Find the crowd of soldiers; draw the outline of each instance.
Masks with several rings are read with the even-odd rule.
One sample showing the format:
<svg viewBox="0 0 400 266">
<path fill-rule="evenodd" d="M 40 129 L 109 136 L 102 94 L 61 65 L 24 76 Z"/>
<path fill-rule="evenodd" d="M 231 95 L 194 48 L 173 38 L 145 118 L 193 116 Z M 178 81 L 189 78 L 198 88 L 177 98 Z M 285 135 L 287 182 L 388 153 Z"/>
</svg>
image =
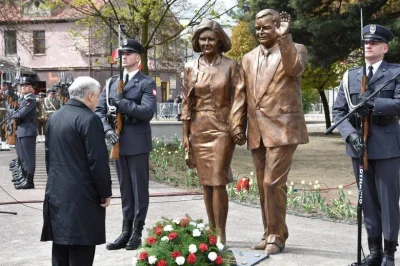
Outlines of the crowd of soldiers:
<svg viewBox="0 0 400 266">
<path fill-rule="evenodd" d="M 34 92 L 32 79 L 24 77 L 18 86 L 3 82 L 0 89 L 0 118 L 2 122 L 0 129 L 1 135 L 1 150 L 10 150 L 10 146 L 14 145 L 17 153 L 17 158 L 10 163 L 10 169 L 13 174 L 13 180 L 16 189 L 27 189 L 34 188 L 33 181 L 36 160 L 35 155 L 37 142 L 44 142 L 46 122 L 51 115 L 62 106 L 61 94 L 57 87 L 49 88 L 35 95 Z M 30 86 L 32 90 L 26 93 L 26 86 Z M 25 134 L 32 130 L 32 134 Z M 27 182 L 28 177 L 33 180 Z M 20 124 L 21 130 L 17 129 Z M 23 129 L 28 126 L 27 130 Z"/>
</svg>

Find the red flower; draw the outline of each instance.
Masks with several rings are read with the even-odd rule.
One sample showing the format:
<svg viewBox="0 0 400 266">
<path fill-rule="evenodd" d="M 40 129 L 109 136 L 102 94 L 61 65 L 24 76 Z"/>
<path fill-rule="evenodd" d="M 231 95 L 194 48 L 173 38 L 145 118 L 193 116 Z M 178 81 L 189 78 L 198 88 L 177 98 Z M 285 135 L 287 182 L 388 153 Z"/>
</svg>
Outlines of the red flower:
<svg viewBox="0 0 400 266">
<path fill-rule="evenodd" d="M 177 232 L 173 232 L 168 235 L 169 240 L 175 240 L 173 239 L 177 238 L 178 235 Z"/>
<path fill-rule="evenodd" d="M 215 262 L 215 264 L 219 265 L 223 263 L 223 260 L 221 256 L 217 256 L 217 257 L 214 262 Z"/>
<path fill-rule="evenodd" d="M 195 254 L 189 254 L 187 258 L 187 262 L 190 264 L 194 264 L 196 263 L 196 259 L 197 259 Z"/>
<path fill-rule="evenodd" d="M 190 221 L 188 218 L 182 218 L 180 221 L 180 225 L 184 227 L 188 225 Z"/>
<path fill-rule="evenodd" d="M 248 177 L 244 177 L 244 178 L 239 179 L 236 186 L 237 190 L 240 191 L 244 190 L 249 191 L 249 185 L 250 179 Z"/>
<path fill-rule="evenodd" d="M 157 241 L 156 237 L 152 236 L 148 238 L 147 237 L 146 243 L 151 245 L 156 243 Z"/>
<path fill-rule="evenodd" d="M 171 257 L 175 259 L 176 258 L 182 255 L 181 254 L 179 251 L 174 251 L 171 253 Z"/>
<path fill-rule="evenodd" d="M 161 226 L 157 226 L 154 230 L 154 233 L 159 236 L 162 235 L 163 231 L 163 228 Z"/>
<path fill-rule="evenodd" d="M 167 266 L 167 262 L 163 260 L 160 260 L 157 264 L 157 266 Z"/>
<path fill-rule="evenodd" d="M 213 236 L 211 236 L 207 237 L 209 238 L 209 242 L 211 245 L 215 245 L 217 243 L 217 239 Z"/>
<path fill-rule="evenodd" d="M 208 249 L 208 248 L 207 244 L 203 243 L 202 242 L 199 246 L 200 251 L 203 252 L 207 251 Z"/>
<path fill-rule="evenodd" d="M 145 251 L 144 251 L 140 253 L 139 256 L 139 260 L 146 260 L 148 256 L 148 253 Z"/>
</svg>

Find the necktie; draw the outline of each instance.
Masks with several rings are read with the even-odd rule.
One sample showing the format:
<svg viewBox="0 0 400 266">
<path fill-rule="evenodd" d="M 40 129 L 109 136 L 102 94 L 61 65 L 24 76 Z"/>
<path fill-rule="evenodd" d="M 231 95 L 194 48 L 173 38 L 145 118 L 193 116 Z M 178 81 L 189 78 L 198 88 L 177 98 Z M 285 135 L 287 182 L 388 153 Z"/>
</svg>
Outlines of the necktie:
<svg viewBox="0 0 400 266">
<path fill-rule="evenodd" d="M 259 67 L 258 71 L 259 73 L 265 71 L 266 67 L 267 69 L 268 63 L 268 58 L 269 54 L 270 54 L 268 50 L 263 50 L 263 56 L 260 56 L 259 61 Z"/>
<path fill-rule="evenodd" d="M 126 86 L 126 85 L 129 81 L 129 74 L 126 74 L 125 77 L 124 86 Z"/>
<path fill-rule="evenodd" d="M 373 76 L 373 66 L 372 65 L 368 67 L 369 71 L 368 70 L 368 74 L 367 77 L 369 82 Z"/>
</svg>

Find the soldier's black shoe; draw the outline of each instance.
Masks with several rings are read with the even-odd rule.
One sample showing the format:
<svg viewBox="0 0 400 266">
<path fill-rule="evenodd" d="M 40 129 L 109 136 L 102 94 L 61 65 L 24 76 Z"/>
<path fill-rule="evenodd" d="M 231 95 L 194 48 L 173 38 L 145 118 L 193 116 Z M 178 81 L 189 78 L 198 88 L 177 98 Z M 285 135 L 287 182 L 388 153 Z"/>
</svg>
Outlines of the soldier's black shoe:
<svg viewBox="0 0 400 266">
<path fill-rule="evenodd" d="M 393 266 L 395 265 L 395 261 L 394 254 L 396 250 L 397 242 L 398 241 L 392 241 L 384 240 L 384 253 L 382 262 L 381 266 Z"/>
<path fill-rule="evenodd" d="M 22 183 L 18 185 L 17 185 L 14 187 L 18 190 L 19 189 L 34 189 L 34 182 L 33 184 L 34 175 L 32 174 L 27 174 L 26 176 L 26 180 Z"/>
<path fill-rule="evenodd" d="M 370 252 L 370 253 L 365 259 L 361 261 L 361 265 L 366 266 L 381 266 L 383 256 L 382 239 L 381 237 L 377 237 L 371 238 L 369 236 L 368 241 L 368 245 Z M 352 266 L 357 266 L 358 264 L 353 262 Z"/>
<path fill-rule="evenodd" d="M 135 221 L 132 235 L 130 237 L 128 242 L 126 246 L 126 250 L 136 250 L 141 244 L 141 242 L 142 232 L 145 224 L 144 221 Z"/>
<path fill-rule="evenodd" d="M 141 236 L 140 236 L 134 232 L 129 239 L 128 243 L 126 245 L 126 250 L 136 250 L 141 244 Z"/>
<path fill-rule="evenodd" d="M 133 223 L 133 220 L 129 219 L 131 220 L 123 220 L 122 228 L 122 232 L 120 236 L 112 243 L 107 244 L 106 248 L 109 250 L 116 250 L 120 249 L 125 248 L 125 247 L 129 240 L 130 235 L 131 235 Z"/>
</svg>

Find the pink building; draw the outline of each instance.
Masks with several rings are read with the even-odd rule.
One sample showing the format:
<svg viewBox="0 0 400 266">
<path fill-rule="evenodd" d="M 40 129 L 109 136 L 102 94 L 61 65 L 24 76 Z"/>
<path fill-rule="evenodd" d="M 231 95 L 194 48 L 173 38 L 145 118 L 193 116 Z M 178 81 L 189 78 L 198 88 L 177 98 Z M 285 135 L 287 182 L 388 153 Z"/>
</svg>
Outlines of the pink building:
<svg viewBox="0 0 400 266">
<path fill-rule="evenodd" d="M 81 14 L 72 9 L 46 10 L 36 7 L 33 1 L 28 1 L 24 6 L 10 6 L 4 5 L 0 7 L 0 67 L 16 64 L 19 56 L 24 75 L 32 75 L 38 82 L 40 89 L 52 86 L 60 82 L 64 82 L 73 77 L 87 75 L 96 79 L 103 85 L 111 73 L 109 60 L 110 48 L 105 45 L 99 45 L 90 29 L 77 27 L 76 21 L 80 19 Z M 157 82 L 159 102 L 172 93 L 174 97 L 180 93 L 181 81 L 180 71 L 176 68 L 161 68 L 162 64 L 157 64 L 157 60 L 150 59 L 154 69 L 150 69 L 150 74 Z M 109 31 L 105 29 L 103 39 L 109 38 Z M 79 32 L 79 36 L 71 35 L 71 29 Z M 113 74 L 117 74 L 118 69 L 114 65 Z M 150 58 L 153 53 L 150 49 L 148 54 Z"/>
</svg>

